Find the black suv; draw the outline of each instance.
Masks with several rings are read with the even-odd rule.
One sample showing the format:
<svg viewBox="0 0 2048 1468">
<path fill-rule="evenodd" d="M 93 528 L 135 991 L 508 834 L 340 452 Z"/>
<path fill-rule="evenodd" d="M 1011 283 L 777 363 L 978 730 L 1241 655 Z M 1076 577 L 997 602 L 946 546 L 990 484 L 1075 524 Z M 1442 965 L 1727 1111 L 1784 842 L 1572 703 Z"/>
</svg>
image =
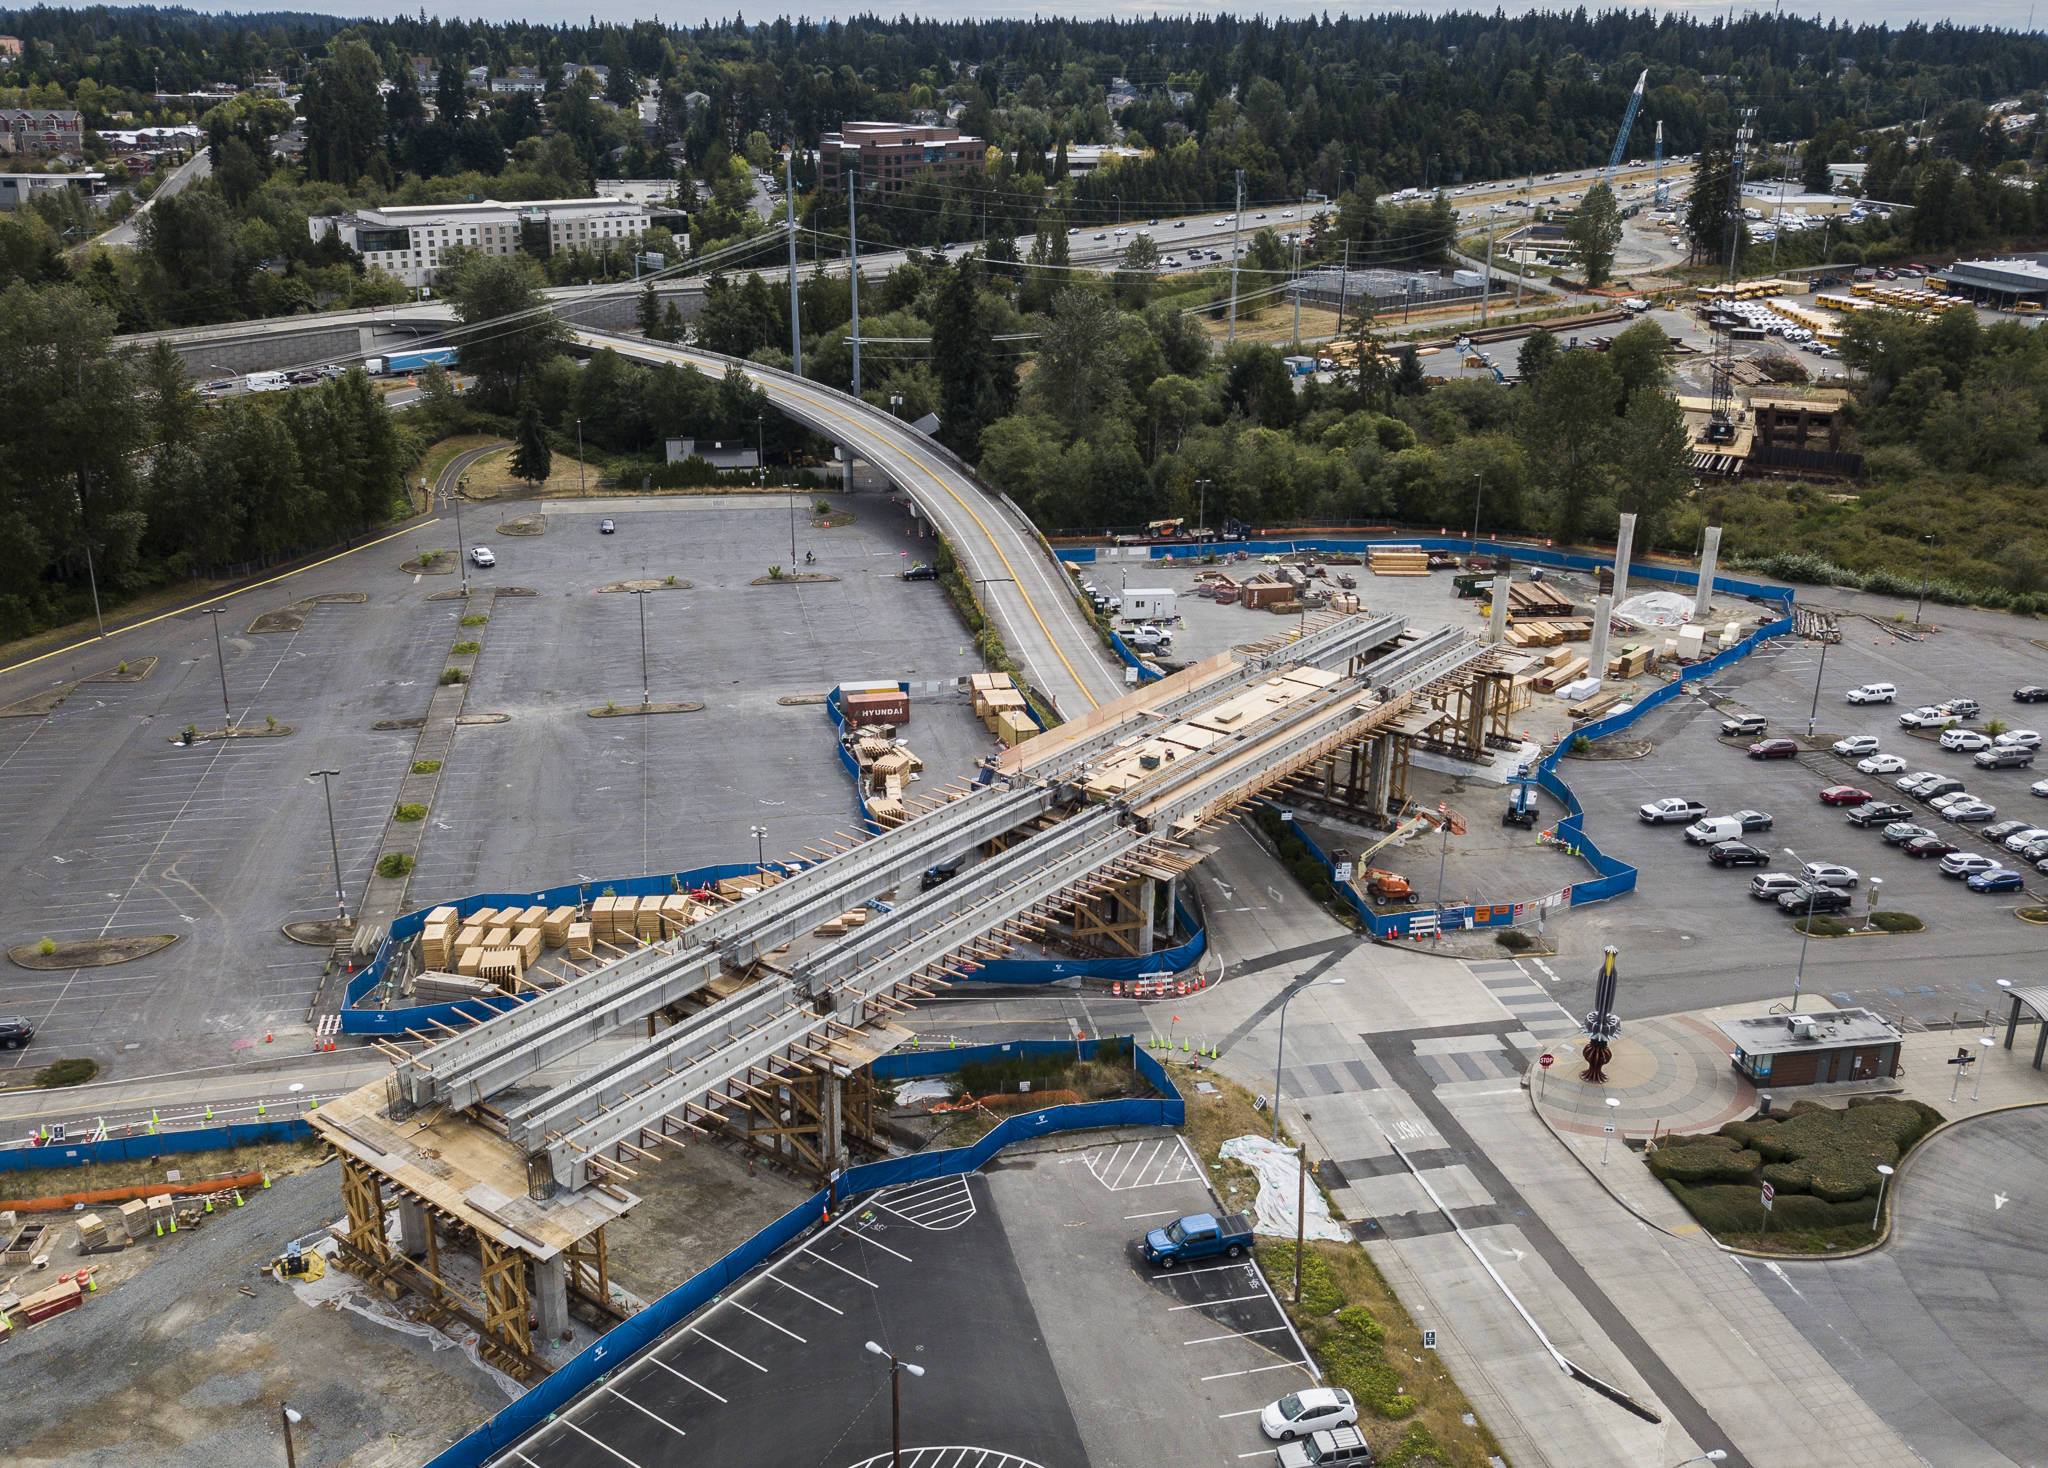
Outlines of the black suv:
<svg viewBox="0 0 2048 1468">
<path fill-rule="evenodd" d="M 1708 858 L 1712 864 L 1722 866 L 1755 865 L 1767 867 L 1772 859 L 1768 853 L 1749 843 L 1731 840 L 1718 843 L 1708 850 Z"/>
<path fill-rule="evenodd" d="M 931 581 L 937 579 L 937 571 L 931 566 L 921 562 L 912 565 L 901 573 L 901 579 L 905 581 Z"/>
<path fill-rule="evenodd" d="M 32 1041 L 35 1031 L 31 1020 L 15 1017 L 0 1018 L 0 1049 L 13 1049 L 25 1047 Z"/>
<path fill-rule="evenodd" d="M 1777 899 L 1779 907 L 1788 915 L 1801 916 L 1809 911 L 1818 914 L 1849 910 L 1853 904 L 1853 895 L 1845 890 L 1826 887 L 1812 888 L 1802 887 L 1781 894 Z"/>
</svg>

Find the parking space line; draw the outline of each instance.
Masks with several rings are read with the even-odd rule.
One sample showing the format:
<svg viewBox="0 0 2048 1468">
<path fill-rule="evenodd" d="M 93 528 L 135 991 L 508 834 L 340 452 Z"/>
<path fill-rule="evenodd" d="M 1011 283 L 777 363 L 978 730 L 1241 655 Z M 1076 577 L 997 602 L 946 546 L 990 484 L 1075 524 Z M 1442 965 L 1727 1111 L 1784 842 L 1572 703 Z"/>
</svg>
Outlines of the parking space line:
<svg viewBox="0 0 2048 1468">
<path fill-rule="evenodd" d="M 1220 1419 L 1228 1419 L 1251 1415 L 1259 1415 L 1264 1409 L 1261 1407 L 1217 1414 Z"/>
<path fill-rule="evenodd" d="M 796 1341 L 807 1344 L 807 1339 L 755 1311 L 736 1299 L 732 1302 L 736 1308 Z"/>
<path fill-rule="evenodd" d="M 1263 1293 L 1247 1295 L 1216 1300 L 1206 1300 L 1168 1307 L 1169 1313 L 1245 1302 L 1267 1298 Z"/>
<path fill-rule="evenodd" d="M 911 1258 L 879 1242 L 864 1230 L 849 1231 L 864 1244 L 873 1247 L 891 1255 L 906 1263 L 915 1263 Z"/>
<path fill-rule="evenodd" d="M 768 1277 L 775 1283 L 786 1289 L 798 1294 L 837 1315 L 845 1315 L 844 1311 L 784 1280 L 777 1276 L 772 1275 Z"/>
<path fill-rule="evenodd" d="M 1182 1345 L 1187 1346 L 1234 1339 L 1243 1339 L 1265 1334 L 1284 1332 L 1288 1328 L 1282 1325 L 1246 1331 L 1227 1331 L 1221 1334 L 1184 1341 Z"/>
<path fill-rule="evenodd" d="M 1273 1371 L 1300 1368 L 1311 1368 L 1311 1363 L 1306 1360 L 1292 1362 L 1284 1362 L 1266 1366 L 1231 1372 L 1222 1373 L 1201 1377 L 1201 1381 L 1205 1382 Z"/>
<path fill-rule="evenodd" d="M 687 1436 L 684 1430 L 667 1421 L 651 1410 L 606 1383 L 603 1389 L 612 1396 L 641 1412 L 680 1436 Z"/>
<path fill-rule="evenodd" d="M 564 1425 L 610 1455 L 629 1465 L 629 1468 L 642 1468 L 639 1464 L 632 1459 L 612 1448 L 601 1440 L 580 1427 L 576 1423 L 566 1419 L 562 1419 Z"/>
<path fill-rule="evenodd" d="M 1112 1190 L 1122 1190 L 1124 1179 L 1129 1173 L 1132 1166 L 1136 1164 L 1143 1147 L 1142 1143 L 1132 1144 L 1129 1156 L 1117 1173 L 1115 1180 L 1109 1184 Z M 1166 1144 L 1162 1141 L 1155 1144 L 1152 1155 L 1156 1156 L 1158 1150 Z M 1140 1177 L 1144 1175 L 1144 1167 L 1139 1170 Z M 1146 1166 L 1150 1166 L 1148 1157 Z"/>
<path fill-rule="evenodd" d="M 1243 1272 L 1249 1268 L 1247 1261 L 1218 1266 L 1206 1266 L 1195 1269 L 1182 1271 L 1178 1270 L 1172 1272 L 1172 1276 L 1178 1278 L 1188 1278 L 1205 1273 L 1230 1271 Z"/>
<path fill-rule="evenodd" d="M 688 1328 L 689 1332 L 766 1375 L 768 1369 L 707 1334 L 697 1327 L 693 1325 Z"/>
<path fill-rule="evenodd" d="M 1125 1221 L 1129 1221 L 1164 1216 L 1178 1216 L 1178 1210 L 1166 1209 L 1128 1215 L 1124 1215 Z"/>
<path fill-rule="evenodd" d="M 825 1264 L 872 1288 L 880 1288 L 875 1282 L 828 1259 L 807 1247 L 799 1253 L 806 1253 L 818 1262 Z"/>
<path fill-rule="evenodd" d="M 532 1460 L 515 1448 L 511 1449 L 514 1456 L 530 1468 L 540 1468 Z"/>
<path fill-rule="evenodd" d="M 728 1399 L 672 1367 L 655 1355 L 650 1354 L 648 1358 L 653 1364 L 660 1367 L 684 1382 L 711 1397 L 722 1404 L 727 1403 Z"/>
</svg>

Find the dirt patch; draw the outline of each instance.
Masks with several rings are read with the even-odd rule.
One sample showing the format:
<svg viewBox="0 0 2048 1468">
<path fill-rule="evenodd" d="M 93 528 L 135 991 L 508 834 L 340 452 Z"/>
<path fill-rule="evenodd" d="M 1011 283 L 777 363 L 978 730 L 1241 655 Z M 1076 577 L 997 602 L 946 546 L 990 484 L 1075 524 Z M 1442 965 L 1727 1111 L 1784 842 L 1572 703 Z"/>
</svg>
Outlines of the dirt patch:
<svg viewBox="0 0 2048 1468">
<path fill-rule="evenodd" d="M 199 743 L 222 739 L 280 738 L 289 736 L 295 732 L 294 726 L 279 724 L 272 727 L 240 727 L 197 731 L 190 743 Z M 167 741 L 174 744 L 186 742 L 181 732 Z"/>
<path fill-rule="evenodd" d="M 828 701 L 829 695 L 825 693 L 809 693 L 803 694 L 783 696 L 777 699 L 778 704 L 784 706 L 801 706 L 822 705 Z"/>
<path fill-rule="evenodd" d="M 127 661 L 111 669 L 90 676 L 80 681 L 88 683 L 128 683 L 141 681 L 153 671 L 158 661 L 153 655 Z"/>
<path fill-rule="evenodd" d="M 649 1300 L 693 1276 L 810 1195 L 812 1187 L 761 1161 L 751 1171 L 746 1158 L 709 1141 L 692 1141 L 679 1153 L 664 1145 L 661 1162 L 633 1161 L 637 1177 L 631 1187 L 644 1201 L 606 1230 L 611 1276 L 617 1284 Z"/>
<path fill-rule="evenodd" d="M 178 1170 L 187 1182 L 260 1170 L 269 1173 L 273 1179 L 310 1170 L 326 1158 L 327 1144 L 310 1140 L 189 1153 L 167 1154 L 159 1158 L 135 1158 L 93 1163 L 75 1167 L 29 1169 L 8 1174 L 3 1191 L 12 1199 L 27 1199 L 83 1191 L 166 1182 L 166 1170 Z"/>
<path fill-rule="evenodd" d="M 8 959 L 19 967 L 36 970 L 64 970 L 115 965 L 135 960 L 164 949 L 179 940 L 176 933 L 123 938 L 110 938 L 56 942 L 52 953 L 44 954 L 39 943 L 19 945 L 8 949 Z"/>
<path fill-rule="evenodd" d="M 1583 751 L 1568 745 L 1565 758 L 1593 761 L 1608 760 L 1634 760 L 1646 757 L 1654 751 L 1654 744 L 1646 740 L 1618 740 L 1611 737 L 1589 742 Z"/>
<path fill-rule="evenodd" d="M 286 606 L 259 615 L 246 629 L 247 634 L 261 634 L 300 631 L 313 608 L 322 603 L 358 604 L 367 603 L 368 594 L 361 592 L 342 592 L 321 594 L 299 600 Z"/>
<path fill-rule="evenodd" d="M 814 515 L 809 522 L 813 529 L 828 529 L 839 528 L 856 523 L 858 518 L 856 512 L 836 510 L 820 515 Z"/>
<path fill-rule="evenodd" d="M 399 569 L 403 574 L 418 575 L 451 575 L 456 573 L 456 559 L 452 553 L 442 552 L 429 561 L 416 558 L 401 563 Z"/>
<path fill-rule="evenodd" d="M 679 702 L 655 702 L 641 705 L 611 706 L 589 709 L 588 717 L 603 718 L 658 714 L 696 712 L 705 706 L 700 702 L 683 701 Z"/>
<path fill-rule="evenodd" d="M 377 731 L 393 731 L 416 730 L 423 727 L 426 721 L 424 716 L 410 717 L 376 721 L 371 727 Z"/>
<path fill-rule="evenodd" d="M 839 577 L 822 573 L 786 573 L 780 577 L 763 576 L 754 579 L 747 584 L 755 586 L 789 584 L 835 582 L 840 581 Z"/>
<path fill-rule="evenodd" d="M 537 536 L 545 534 L 547 529 L 547 522 L 545 514 L 534 513 L 519 516 L 498 525 L 495 532 L 502 536 Z"/>
<path fill-rule="evenodd" d="M 633 593 L 666 590 L 685 590 L 694 589 L 694 583 L 674 578 L 644 578 L 615 582 L 596 588 L 597 594 L 614 593 Z"/>
<path fill-rule="evenodd" d="M 504 450 L 486 455 L 473 462 L 462 474 L 462 484 L 464 495 L 472 500 L 550 498 L 579 498 L 600 490 L 601 472 L 597 466 L 580 462 L 572 456 L 557 452 L 552 456 L 550 477 L 540 485 L 514 477 L 511 472 L 512 448 L 508 445 Z M 613 488 L 605 485 L 603 492 L 609 494 Z"/>
</svg>

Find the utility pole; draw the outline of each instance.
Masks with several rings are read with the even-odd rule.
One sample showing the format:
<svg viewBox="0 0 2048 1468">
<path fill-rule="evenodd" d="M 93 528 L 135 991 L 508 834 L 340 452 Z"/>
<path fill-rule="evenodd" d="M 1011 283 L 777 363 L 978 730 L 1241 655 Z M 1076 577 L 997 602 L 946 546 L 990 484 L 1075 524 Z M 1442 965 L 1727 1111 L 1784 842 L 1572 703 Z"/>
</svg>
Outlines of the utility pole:
<svg viewBox="0 0 2048 1468">
<path fill-rule="evenodd" d="M 228 688 L 225 672 L 224 653 L 219 628 L 219 618 L 228 612 L 227 606 L 217 606 L 207 609 L 207 614 L 212 617 L 225 720 L 228 726 L 232 726 L 233 718 L 229 702 Z"/>
<path fill-rule="evenodd" d="M 856 201 L 858 177 L 857 166 L 849 166 L 845 171 L 848 193 L 850 261 L 852 381 L 853 396 L 861 397 L 860 325 L 858 294 L 859 278 L 856 209 Z"/>
<path fill-rule="evenodd" d="M 1294 244 L 1291 290 L 1293 296 L 1294 314 L 1292 339 L 1296 352 L 1300 352 L 1301 340 L 1300 321 L 1301 299 L 1300 276 L 1300 244 L 1298 240 Z"/>
<path fill-rule="evenodd" d="M 803 373 L 797 269 L 797 226 L 793 177 L 793 158 L 794 150 L 793 145 L 785 154 L 785 186 L 789 233 L 789 279 L 792 370 L 798 377 Z"/>
<path fill-rule="evenodd" d="M 1342 242 L 1343 252 L 1343 262 L 1340 268 L 1340 292 L 1339 309 L 1336 328 L 1337 336 L 1342 337 L 1348 287 L 1348 264 L 1349 242 L 1348 238 Z"/>
<path fill-rule="evenodd" d="M 1483 327 L 1488 318 L 1490 299 L 1490 290 L 1496 221 L 1498 217 L 1489 212 L 1489 225 L 1485 258 L 1482 267 L 1482 310 L 1481 323 Z"/>
<path fill-rule="evenodd" d="M 1232 216 L 1233 233 L 1227 344 L 1234 343 L 1237 308 L 1239 269 L 1239 244 L 1243 203 L 1243 174 L 1241 169 L 1236 171 L 1235 209 Z"/>
</svg>

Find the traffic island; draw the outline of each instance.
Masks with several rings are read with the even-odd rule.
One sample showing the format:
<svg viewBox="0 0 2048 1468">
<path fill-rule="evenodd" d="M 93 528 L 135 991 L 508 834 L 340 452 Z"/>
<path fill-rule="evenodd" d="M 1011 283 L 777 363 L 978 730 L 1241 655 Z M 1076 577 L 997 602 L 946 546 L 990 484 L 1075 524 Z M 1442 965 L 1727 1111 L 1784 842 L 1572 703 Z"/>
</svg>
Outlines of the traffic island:
<svg viewBox="0 0 2048 1468">
<path fill-rule="evenodd" d="M 367 602 L 369 594 L 362 592 L 340 592 L 315 595 L 258 615 L 244 630 L 250 635 L 297 632 L 302 629 L 310 613 L 320 604 L 362 604 Z"/>
<path fill-rule="evenodd" d="M 1856 938 L 1919 933 L 1925 931 L 1925 923 L 1915 915 L 1901 912 L 1884 911 L 1869 914 L 1869 926 L 1854 927 L 1833 916 L 1818 914 L 1809 919 L 1803 916 L 1794 920 L 1793 931 L 1816 938 Z"/>
<path fill-rule="evenodd" d="M 748 584 L 754 586 L 789 584 L 801 584 L 835 582 L 841 579 L 836 576 L 823 573 L 794 573 L 785 572 L 778 574 L 773 573 L 752 579 Z"/>
<path fill-rule="evenodd" d="M 621 706 L 611 702 L 602 707 L 589 709 L 586 716 L 594 718 L 604 718 L 659 714 L 696 712 L 702 710 L 704 706 L 701 702 L 682 701 L 678 702 L 656 702 Z"/>
<path fill-rule="evenodd" d="M 281 932 L 291 941 L 308 946 L 329 949 L 355 930 L 352 921 L 341 919 L 327 919 L 315 921 L 290 922 L 282 925 Z"/>
<path fill-rule="evenodd" d="M 544 535 L 548 527 L 546 514 L 532 513 L 515 517 L 496 526 L 496 533 L 501 536 L 535 536 Z"/>
<path fill-rule="evenodd" d="M 114 667 L 72 682 L 56 685 L 0 707 L 0 718 L 17 717 L 43 717 L 62 705 L 80 686 L 89 683 L 124 683 L 141 681 L 153 671 L 158 660 L 154 655 L 129 661 L 124 660 Z"/>
<path fill-rule="evenodd" d="M 7 955 L 10 961 L 20 968 L 49 971 L 108 966 L 130 962 L 160 951 L 178 941 L 176 933 L 132 937 L 63 941 L 44 939 L 38 943 L 18 945 L 9 949 Z"/>
<path fill-rule="evenodd" d="M 415 575 L 450 575 L 456 572 L 455 555 L 448 551 L 429 551 L 402 563 L 398 569 L 404 574 Z"/>
<path fill-rule="evenodd" d="M 644 578 L 623 580 L 595 588 L 596 593 L 636 593 L 666 590 L 694 590 L 694 583 L 670 575 L 662 578 Z"/>
</svg>

